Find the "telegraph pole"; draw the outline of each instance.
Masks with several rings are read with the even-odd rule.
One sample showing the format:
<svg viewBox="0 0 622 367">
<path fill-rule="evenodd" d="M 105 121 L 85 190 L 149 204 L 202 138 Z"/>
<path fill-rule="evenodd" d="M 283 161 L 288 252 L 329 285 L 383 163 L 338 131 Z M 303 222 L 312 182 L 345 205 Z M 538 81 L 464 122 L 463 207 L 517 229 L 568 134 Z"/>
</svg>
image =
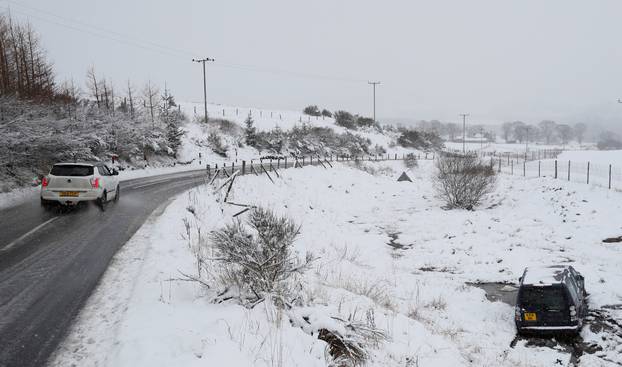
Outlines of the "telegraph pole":
<svg viewBox="0 0 622 367">
<path fill-rule="evenodd" d="M 470 115 L 467 113 L 463 113 L 458 116 L 462 116 L 463 120 L 463 154 L 466 153 L 465 145 L 466 133 L 466 117 Z"/>
<path fill-rule="evenodd" d="M 208 121 L 207 99 L 206 94 L 206 62 L 213 62 L 216 60 L 208 58 L 204 58 L 202 59 L 192 59 L 193 62 L 202 63 L 203 69 L 203 78 L 204 100 L 204 115 L 205 123 L 209 122 Z"/>
<path fill-rule="evenodd" d="M 375 82 L 368 82 L 368 84 L 372 85 L 373 89 L 373 119 L 375 123 L 376 121 L 376 85 L 381 84 L 380 80 Z"/>
</svg>

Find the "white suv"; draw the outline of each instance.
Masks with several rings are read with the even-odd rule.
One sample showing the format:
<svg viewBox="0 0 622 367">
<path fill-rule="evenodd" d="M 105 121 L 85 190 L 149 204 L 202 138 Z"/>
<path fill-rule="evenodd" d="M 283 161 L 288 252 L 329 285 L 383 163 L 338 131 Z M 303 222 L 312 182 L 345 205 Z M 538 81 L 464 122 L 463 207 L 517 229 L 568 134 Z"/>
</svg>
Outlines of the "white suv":
<svg viewBox="0 0 622 367">
<path fill-rule="evenodd" d="M 65 205 L 74 205 L 84 201 L 95 201 L 103 208 L 106 203 L 111 200 L 118 200 L 120 193 L 118 174 L 116 170 L 108 168 L 105 164 L 97 162 L 98 163 L 59 163 L 54 165 L 49 174 L 42 179 L 41 190 L 41 202 L 42 206 L 47 207 L 51 204 L 58 203 Z"/>
</svg>

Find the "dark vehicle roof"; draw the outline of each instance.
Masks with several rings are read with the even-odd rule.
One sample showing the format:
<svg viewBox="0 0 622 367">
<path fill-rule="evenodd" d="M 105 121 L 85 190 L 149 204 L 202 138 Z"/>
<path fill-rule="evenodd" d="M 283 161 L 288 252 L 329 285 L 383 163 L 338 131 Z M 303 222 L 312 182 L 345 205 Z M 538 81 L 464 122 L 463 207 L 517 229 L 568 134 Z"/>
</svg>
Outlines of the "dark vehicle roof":
<svg viewBox="0 0 622 367">
<path fill-rule="evenodd" d="M 537 286 L 548 286 L 556 284 L 563 284 L 570 273 L 570 266 L 562 265 L 552 265 L 554 266 L 531 267 L 526 268 L 521 281 L 521 285 L 526 286 L 530 285 Z"/>
</svg>

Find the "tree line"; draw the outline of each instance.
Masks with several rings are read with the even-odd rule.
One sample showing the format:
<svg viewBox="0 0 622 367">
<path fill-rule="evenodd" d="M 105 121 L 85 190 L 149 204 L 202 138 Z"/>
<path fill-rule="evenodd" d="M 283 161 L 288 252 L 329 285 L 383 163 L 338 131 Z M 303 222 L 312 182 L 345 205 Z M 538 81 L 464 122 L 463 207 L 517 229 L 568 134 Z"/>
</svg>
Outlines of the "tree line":
<svg viewBox="0 0 622 367">
<path fill-rule="evenodd" d="M 38 34 L 34 31 L 29 23 L 21 24 L 14 22 L 9 15 L 0 14 L 0 96 L 13 95 L 22 98 L 41 100 L 53 99 L 56 95 L 54 76 L 52 65 L 47 59 Z"/>
</svg>

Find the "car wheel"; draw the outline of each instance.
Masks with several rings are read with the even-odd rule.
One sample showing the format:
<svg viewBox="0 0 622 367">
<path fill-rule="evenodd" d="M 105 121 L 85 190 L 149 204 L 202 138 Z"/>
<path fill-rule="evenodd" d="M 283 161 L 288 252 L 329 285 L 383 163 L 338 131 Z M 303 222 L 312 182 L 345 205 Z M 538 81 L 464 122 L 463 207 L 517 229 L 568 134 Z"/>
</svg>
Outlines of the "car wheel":
<svg viewBox="0 0 622 367">
<path fill-rule="evenodd" d="M 42 198 L 41 199 L 41 207 L 46 211 L 50 210 L 51 209 L 51 205 L 49 201 Z"/>
<path fill-rule="evenodd" d="M 120 187 L 118 184 L 115 191 L 115 196 L 114 201 L 117 202 L 118 202 L 120 195 Z"/>
<path fill-rule="evenodd" d="M 105 190 L 102 194 L 102 196 L 98 199 L 98 203 L 102 211 L 105 211 L 105 208 L 108 200 L 107 197 L 107 193 Z"/>
</svg>

